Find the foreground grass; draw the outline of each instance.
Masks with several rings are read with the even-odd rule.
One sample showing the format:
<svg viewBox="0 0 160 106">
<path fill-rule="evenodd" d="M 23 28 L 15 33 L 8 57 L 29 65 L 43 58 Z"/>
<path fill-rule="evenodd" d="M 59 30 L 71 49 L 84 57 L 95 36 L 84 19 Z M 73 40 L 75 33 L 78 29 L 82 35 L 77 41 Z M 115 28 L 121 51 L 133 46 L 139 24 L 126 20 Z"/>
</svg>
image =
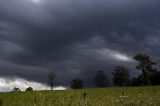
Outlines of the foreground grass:
<svg viewBox="0 0 160 106">
<path fill-rule="evenodd" d="M 30 92 L 4 93 L 0 93 L 0 106 L 160 106 L 160 87 L 130 87 L 128 88 L 115 88 L 95 89 L 90 89 L 76 90 L 56 91 L 42 91 Z M 86 98 L 84 98 L 84 93 L 86 93 Z"/>
</svg>

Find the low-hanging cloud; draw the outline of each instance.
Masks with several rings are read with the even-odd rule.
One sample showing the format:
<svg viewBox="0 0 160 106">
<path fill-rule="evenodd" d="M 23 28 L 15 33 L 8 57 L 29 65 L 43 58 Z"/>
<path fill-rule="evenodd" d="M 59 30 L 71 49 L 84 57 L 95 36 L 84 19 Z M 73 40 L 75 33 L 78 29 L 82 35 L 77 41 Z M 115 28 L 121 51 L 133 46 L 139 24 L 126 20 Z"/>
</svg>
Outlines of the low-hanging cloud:
<svg viewBox="0 0 160 106">
<path fill-rule="evenodd" d="M 20 89 L 20 90 L 24 91 L 27 89 L 25 88 L 31 87 L 35 90 L 49 90 L 50 88 L 49 86 L 44 84 L 35 82 L 34 81 L 30 81 L 24 80 L 26 79 L 11 77 L 13 78 L 6 78 L 0 77 L 0 91 L 7 92 L 9 92 L 13 90 L 14 87 L 15 89 L 15 87 Z M 62 86 L 57 86 L 56 88 L 56 86 L 52 89 L 55 90 L 65 90 L 68 89 Z"/>
</svg>

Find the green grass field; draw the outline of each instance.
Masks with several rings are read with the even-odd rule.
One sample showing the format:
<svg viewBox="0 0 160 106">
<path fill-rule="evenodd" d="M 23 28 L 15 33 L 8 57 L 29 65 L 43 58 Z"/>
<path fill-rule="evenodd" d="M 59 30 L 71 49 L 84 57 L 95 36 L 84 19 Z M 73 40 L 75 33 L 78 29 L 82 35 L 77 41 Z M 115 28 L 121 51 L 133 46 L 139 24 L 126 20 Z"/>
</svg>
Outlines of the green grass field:
<svg viewBox="0 0 160 106">
<path fill-rule="evenodd" d="M 94 89 L 88 89 L 76 90 L 56 91 L 44 91 L 24 92 L 18 92 L 12 93 L 14 92 L 8 93 L 0 93 L 0 105 L 3 106 L 160 106 L 160 87 L 130 87 L 128 88 L 114 88 Z M 86 98 L 84 98 L 84 93 L 86 93 Z"/>
</svg>

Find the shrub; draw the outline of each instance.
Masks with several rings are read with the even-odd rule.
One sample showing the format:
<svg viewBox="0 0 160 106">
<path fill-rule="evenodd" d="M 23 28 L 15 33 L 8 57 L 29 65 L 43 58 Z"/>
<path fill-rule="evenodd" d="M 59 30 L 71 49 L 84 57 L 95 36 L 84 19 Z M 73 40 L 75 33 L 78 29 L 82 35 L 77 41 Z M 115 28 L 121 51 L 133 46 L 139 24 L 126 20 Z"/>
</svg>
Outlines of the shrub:
<svg viewBox="0 0 160 106">
<path fill-rule="evenodd" d="M 32 87 L 28 87 L 27 89 L 26 87 L 26 91 L 33 91 L 33 88 Z"/>
</svg>

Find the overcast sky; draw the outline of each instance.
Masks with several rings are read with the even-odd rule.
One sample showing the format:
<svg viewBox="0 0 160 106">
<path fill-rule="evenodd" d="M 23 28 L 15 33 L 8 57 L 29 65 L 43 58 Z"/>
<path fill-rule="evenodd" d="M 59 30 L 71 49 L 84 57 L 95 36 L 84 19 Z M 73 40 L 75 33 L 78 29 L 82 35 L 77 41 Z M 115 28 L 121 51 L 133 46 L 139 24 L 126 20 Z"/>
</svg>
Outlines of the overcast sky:
<svg viewBox="0 0 160 106">
<path fill-rule="evenodd" d="M 139 71 L 135 70 L 135 62 L 131 57 L 138 52 L 144 52 L 148 54 L 156 61 L 160 63 L 160 20 L 160 0 L 0 0 L 0 90 L 9 89 L 14 86 L 20 87 L 21 83 L 27 82 L 30 84 L 25 86 L 36 85 L 34 83 L 45 85 L 47 81 L 47 74 L 51 71 L 56 72 L 56 78 L 55 85 L 68 87 L 70 85 L 70 81 L 75 78 L 81 78 L 84 82 L 85 86 L 93 86 L 93 79 L 97 71 L 103 70 L 111 81 L 111 73 L 116 65 L 123 65 L 129 68 L 132 75 L 138 75 Z M 15 86 L 16 81 L 20 81 Z"/>
</svg>

